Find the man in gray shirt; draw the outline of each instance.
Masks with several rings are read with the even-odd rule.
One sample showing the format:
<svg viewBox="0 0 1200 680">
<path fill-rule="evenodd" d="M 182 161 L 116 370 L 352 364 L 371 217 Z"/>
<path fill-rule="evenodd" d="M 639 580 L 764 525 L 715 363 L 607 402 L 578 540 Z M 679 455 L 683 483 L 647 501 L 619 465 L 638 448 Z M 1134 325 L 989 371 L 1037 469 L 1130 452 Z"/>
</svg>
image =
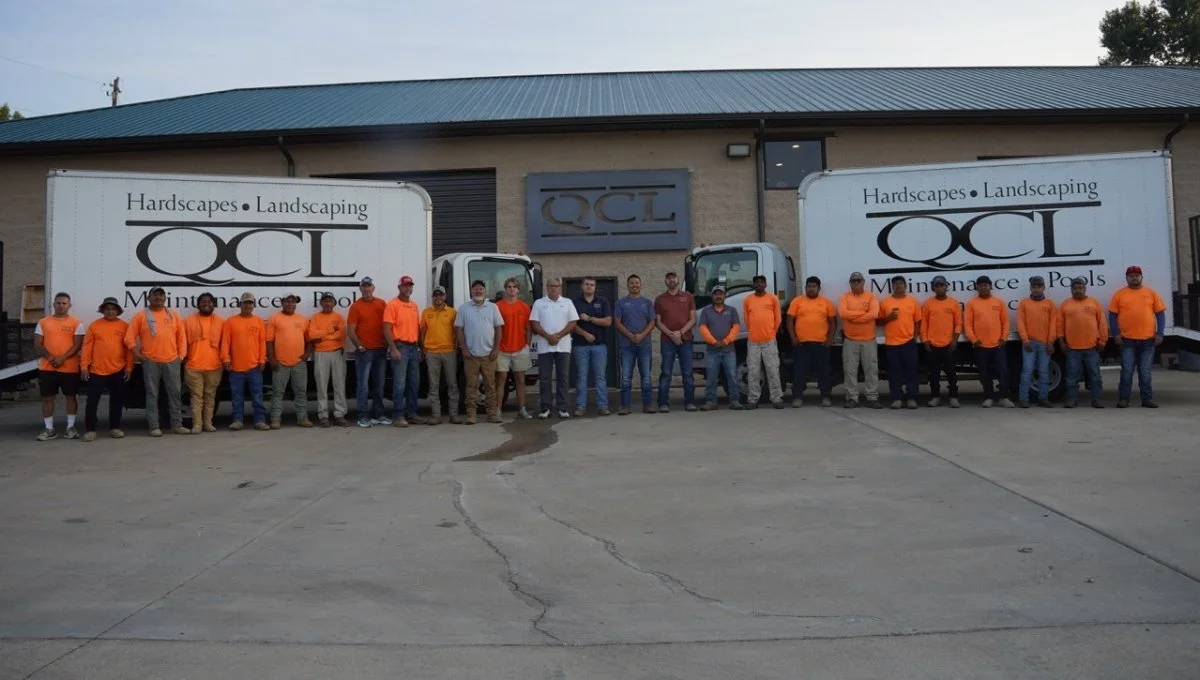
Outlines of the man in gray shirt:
<svg viewBox="0 0 1200 680">
<path fill-rule="evenodd" d="M 466 416 L 464 423 L 469 425 L 476 423 L 479 382 L 483 382 L 488 422 L 501 423 L 496 395 L 496 385 L 494 379 L 502 329 L 504 322 L 497 306 L 487 299 L 484 281 L 476 280 L 471 284 L 471 300 L 459 306 L 454 324 L 456 337 L 464 359 L 465 373 L 465 396 Z"/>
<path fill-rule="evenodd" d="M 742 410 L 736 373 L 736 355 L 734 344 L 740 329 L 739 323 L 740 318 L 736 309 L 725 305 L 726 289 L 722 286 L 715 286 L 711 292 L 713 303 L 702 309 L 698 317 L 698 326 L 702 337 L 707 344 L 706 367 L 705 403 L 701 410 L 712 411 L 717 409 L 717 386 L 719 372 L 723 372 L 732 410 Z"/>
</svg>

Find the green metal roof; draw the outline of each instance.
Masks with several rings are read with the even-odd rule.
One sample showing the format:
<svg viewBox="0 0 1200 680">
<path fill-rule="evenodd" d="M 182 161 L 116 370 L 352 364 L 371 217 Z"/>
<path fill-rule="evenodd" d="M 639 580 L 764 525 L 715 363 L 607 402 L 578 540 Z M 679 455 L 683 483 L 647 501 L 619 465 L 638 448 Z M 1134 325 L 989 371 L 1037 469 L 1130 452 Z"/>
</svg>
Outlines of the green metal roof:
<svg viewBox="0 0 1200 680">
<path fill-rule="evenodd" d="M 642 121 L 727 120 L 760 118 L 802 120 L 882 117 L 911 118 L 969 115 L 1173 113 L 1200 111 L 1200 69 L 1177 67 L 981 67 L 641 72 L 528 76 L 296 86 L 232 90 L 0 123 L 0 152 L 39 146 L 160 139 L 255 137 L 291 133 L 417 128 L 445 128 Z"/>
</svg>

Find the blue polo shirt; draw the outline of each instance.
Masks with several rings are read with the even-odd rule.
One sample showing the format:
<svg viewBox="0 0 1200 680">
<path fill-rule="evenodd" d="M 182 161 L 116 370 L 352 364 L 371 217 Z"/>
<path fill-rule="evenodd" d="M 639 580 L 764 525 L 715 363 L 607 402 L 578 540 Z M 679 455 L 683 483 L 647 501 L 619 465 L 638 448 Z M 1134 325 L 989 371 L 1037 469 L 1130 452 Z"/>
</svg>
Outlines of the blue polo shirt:
<svg viewBox="0 0 1200 680">
<path fill-rule="evenodd" d="M 620 320 L 629 331 L 636 333 L 640 332 L 656 318 L 653 302 L 645 297 L 640 297 L 625 296 L 618 301 L 614 313 L 614 320 Z M 618 333 L 618 346 L 623 347 L 631 346 L 631 341 L 623 334 Z M 649 333 L 640 345 L 649 346 L 654 333 Z"/>
<path fill-rule="evenodd" d="M 594 296 L 591 302 L 587 302 L 584 297 L 581 295 L 573 300 L 578 315 L 586 314 L 590 317 L 597 317 L 604 318 L 613 316 L 610 303 L 604 298 L 599 296 Z M 590 343 L 580 336 L 574 336 L 574 345 L 582 346 L 605 345 L 608 329 L 589 322 L 579 321 L 576 326 L 596 337 L 595 341 Z"/>
</svg>

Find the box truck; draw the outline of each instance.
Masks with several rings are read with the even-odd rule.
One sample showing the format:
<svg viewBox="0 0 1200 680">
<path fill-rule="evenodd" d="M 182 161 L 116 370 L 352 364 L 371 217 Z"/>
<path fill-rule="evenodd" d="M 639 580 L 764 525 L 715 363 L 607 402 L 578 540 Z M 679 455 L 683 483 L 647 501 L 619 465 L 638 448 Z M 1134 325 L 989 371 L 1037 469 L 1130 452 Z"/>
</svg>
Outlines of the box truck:
<svg viewBox="0 0 1200 680">
<path fill-rule="evenodd" d="M 994 294 L 1005 300 L 1012 315 L 1010 353 L 1020 352 L 1015 314 L 1020 300 L 1027 295 L 1030 276 L 1044 277 L 1048 296 L 1057 303 L 1069 297 L 1070 280 L 1078 276 L 1089 280 L 1089 294 L 1105 304 L 1125 284 L 1124 269 L 1136 263 L 1145 271 L 1145 284 L 1167 298 L 1178 289 L 1170 157 L 1166 150 L 1074 156 L 1017 158 L 973 162 L 830 170 L 809 175 L 799 187 L 799 266 L 778 246 L 766 243 L 708 245 L 694 249 L 686 260 L 687 284 L 700 306 L 711 302 L 710 289 L 719 283 L 728 286 L 732 304 L 740 305 L 753 275 L 762 274 L 785 307 L 809 275 L 821 278 L 824 295 L 836 302 L 847 291 L 850 272 L 863 272 L 868 289 L 882 297 L 891 294 L 891 279 L 898 274 L 906 279 L 909 292 L 922 301 L 932 294 L 931 279 L 940 274 L 950 281 L 950 294 L 964 304 L 974 295 L 974 279 L 984 273 L 994 281 Z M 1054 355 L 1049 376 L 1053 392 L 1063 389 L 1063 357 Z M 788 335 L 780 331 L 784 383 L 791 381 Z M 1167 309 L 1167 334 L 1196 340 L 1194 332 L 1173 327 L 1171 306 Z M 959 363 L 969 371 L 972 367 L 970 348 L 965 341 L 959 344 Z M 841 372 L 840 351 L 834 350 L 834 371 Z M 703 347 L 697 348 L 696 359 L 703 359 Z M 1019 359 L 1009 363 L 1018 372 Z"/>
<path fill-rule="evenodd" d="M 100 316 L 97 309 L 104 297 L 115 296 L 126 310 L 125 317 L 148 304 L 148 290 L 161 285 L 168 293 L 167 306 L 186 316 L 193 312 L 197 296 L 208 291 L 217 298 L 217 312 L 227 316 L 237 312 L 239 295 L 249 291 L 258 298 L 257 312 L 266 318 L 280 309 L 282 297 L 294 293 L 302 299 L 297 311 L 307 316 L 318 311 L 321 292 L 333 292 L 341 314 L 359 297 L 360 279 L 372 277 L 378 298 L 394 297 L 399 278 L 407 274 L 415 280 L 413 300 L 428 306 L 433 285 L 445 286 L 452 306 L 468 300 L 471 280 L 483 279 L 492 291 L 501 291 L 503 279 L 516 275 L 530 301 L 540 293 L 540 267 L 522 255 L 494 253 L 455 253 L 434 259 L 431 255 L 432 206 L 428 194 L 416 184 L 378 181 L 158 174 L 56 170 L 48 174 L 45 277 L 48 303 L 56 292 L 65 291 L 73 297 L 72 313 L 87 324 Z M 8 369 L 10 379 L 28 377 L 36 371 L 36 361 Z M 141 380 L 135 376 L 129 401 L 132 407 L 144 405 Z"/>
</svg>

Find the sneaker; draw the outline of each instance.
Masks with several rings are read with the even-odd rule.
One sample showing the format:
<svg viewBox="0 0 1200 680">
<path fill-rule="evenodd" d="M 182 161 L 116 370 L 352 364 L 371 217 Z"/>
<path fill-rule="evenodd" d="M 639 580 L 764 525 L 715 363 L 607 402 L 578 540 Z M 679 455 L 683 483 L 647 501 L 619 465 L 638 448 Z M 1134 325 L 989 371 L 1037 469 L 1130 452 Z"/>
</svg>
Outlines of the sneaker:
<svg viewBox="0 0 1200 680">
<path fill-rule="evenodd" d="M 883 408 L 881 404 L 878 399 L 867 399 L 866 404 L 867 408 L 874 409 L 878 410 Z"/>
<path fill-rule="evenodd" d="M 502 418 L 497 414 L 492 414 L 487 417 L 487 422 L 495 424 L 499 424 L 503 422 Z"/>
<path fill-rule="evenodd" d="M 821 400 L 821 407 L 832 407 L 832 402 L 831 398 L 827 397 L 823 397 Z"/>
<path fill-rule="evenodd" d="M 772 407 L 777 410 L 785 409 L 785 403 L 781 400 L 772 402 Z"/>
<path fill-rule="evenodd" d="M 735 400 L 729 406 L 730 410 L 740 411 L 745 410 L 747 407 L 743 405 L 740 401 Z"/>
<path fill-rule="evenodd" d="M 600 408 L 597 413 L 601 416 L 607 416 L 611 415 L 611 411 L 607 408 Z"/>
<path fill-rule="evenodd" d="M 321 428 L 327 428 L 331 427 L 331 423 L 328 417 L 318 417 L 318 423 Z"/>
<path fill-rule="evenodd" d="M 406 416 L 404 419 L 411 425 L 418 425 L 423 424 L 427 421 L 423 417 L 416 415 Z"/>
<path fill-rule="evenodd" d="M 57 439 L 57 432 L 53 429 L 44 429 L 36 438 L 37 441 L 48 441 L 52 440 Z"/>
<path fill-rule="evenodd" d="M 955 409 L 960 408 L 961 405 L 957 397 L 953 397 L 949 399 L 949 404 L 950 408 L 954 408 Z"/>
<path fill-rule="evenodd" d="M 1053 404 L 1047 399 L 1038 399 L 1037 405 L 1042 408 L 1053 408 Z"/>
<path fill-rule="evenodd" d="M 462 424 L 463 418 L 457 415 L 452 415 L 449 419 L 450 424 Z"/>
<path fill-rule="evenodd" d="M 802 398 L 793 398 L 791 405 L 794 409 L 802 408 L 803 404 Z"/>
<path fill-rule="evenodd" d="M 1092 400 L 1091 404 L 1092 408 L 1097 409 L 1102 409 L 1106 407 L 1101 401 L 1097 400 Z"/>
<path fill-rule="evenodd" d="M 685 405 L 685 412 L 696 412 L 698 409 L 696 405 L 691 403 Z"/>
<path fill-rule="evenodd" d="M 755 402 L 747 402 L 745 406 L 745 410 L 756 410 L 759 408 L 759 404 L 756 400 Z"/>
<path fill-rule="evenodd" d="M 1023 409 L 1027 409 L 1030 408 L 1030 403 L 1027 401 L 1020 401 L 1019 403 L 1019 407 Z"/>
<path fill-rule="evenodd" d="M 242 421 L 233 421 L 228 428 L 232 431 L 237 431 L 242 430 L 244 426 Z"/>
<path fill-rule="evenodd" d="M 903 409 L 904 405 L 902 400 L 895 400 L 890 403 L 890 408 L 894 410 Z"/>
<path fill-rule="evenodd" d="M 912 409 L 918 409 L 918 404 L 916 400 L 911 398 L 906 401 L 906 408 L 911 410 Z"/>
<path fill-rule="evenodd" d="M 405 428 L 409 427 L 410 423 L 407 419 L 403 417 L 398 418 L 393 420 L 391 426 L 399 428 Z"/>
<path fill-rule="evenodd" d="M 703 405 L 699 410 L 706 412 L 717 411 L 718 407 L 716 403 L 708 402 Z"/>
<path fill-rule="evenodd" d="M 357 421 L 357 426 L 361 428 L 369 428 L 373 426 L 373 422 L 369 419 L 359 418 Z"/>
<path fill-rule="evenodd" d="M 334 416 L 333 422 L 336 426 L 341 427 L 348 427 L 351 425 L 344 416 Z"/>
<path fill-rule="evenodd" d="M 296 425 L 302 428 L 311 428 L 314 426 L 309 418 L 306 417 L 299 420 Z"/>
<path fill-rule="evenodd" d="M 519 409 L 518 416 L 519 419 L 526 420 L 532 419 L 535 417 L 530 413 L 523 407 Z"/>
<path fill-rule="evenodd" d="M 569 419 L 571 416 L 570 412 L 564 409 L 558 411 L 558 417 L 561 419 Z"/>
<path fill-rule="evenodd" d="M 197 424 L 191 428 L 190 433 L 194 435 L 199 434 L 204 430 L 201 425 Z"/>
<path fill-rule="evenodd" d="M 84 434 L 81 441 L 87 442 L 91 442 L 95 441 L 96 437 L 96 433 L 93 431 L 89 431 Z"/>
<path fill-rule="evenodd" d="M 991 399 L 986 399 L 982 402 L 981 407 L 984 408 L 990 408 L 994 405 L 994 401 Z"/>
<path fill-rule="evenodd" d="M 255 430 L 262 431 L 269 431 L 269 427 L 267 423 L 263 422 L 256 422 L 254 426 Z"/>
<path fill-rule="evenodd" d="M 653 406 L 646 406 L 642 408 L 644 414 L 655 414 L 659 411 Z"/>
<path fill-rule="evenodd" d="M 580 418 L 584 417 L 586 413 L 584 409 L 576 409 L 574 412 L 574 416 L 578 418 Z"/>
<path fill-rule="evenodd" d="M 928 403 L 928 407 L 936 408 L 940 406 L 941 402 L 940 397 L 932 397 Z"/>
<path fill-rule="evenodd" d="M 472 425 L 476 424 L 477 420 L 475 415 L 469 415 L 462 419 L 461 424 L 466 425 Z"/>
<path fill-rule="evenodd" d="M 69 440 L 77 439 L 81 438 L 75 427 L 68 427 L 65 432 L 65 438 Z"/>
<path fill-rule="evenodd" d="M 187 435 L 192 434 L 192 430 L 181 426 L 171 429 L 172 433 L 178 435 Z"/>
<path fill-rule="evenodd" d="M 632 414 L 632 408 L 627 406 L 619 408 L 617 412 L 618 416 L 626 416 Z"/>
<path fill-rule="evenodd" d="M 537 418 L 544 420 L 549 418 L 552 413 L 552 409 L 546 408 L 539 412 Z"/>
<path fill-rule="evenodd" d="M 1009 398 L 1003 398 L 999 401 L 999 405 L 1004 408 L 1014 408 L 1014 404 Z"/>
<path fill-rule="evenodd" d="M 434 415 L 426 419 L 425 423 L 430 426 L 436 426 L 442 424 L 443 420 L 440 415 Z"/>
<path fill-rule="evenodd" d="M 658 412 L 660 413 L 667 414 L 671 411 L 668 405 L 663 405 L 658 408 Z"/>
<path fill-rule="evenodd" d="M 125 433 L 119 429 L 111 429 L 110 432 L 110 437 L 114 439 L 120 439 L 125 437 Z"/>
<path fill-rule="evenodd" d="M 213 433 L 217 431 L 217 428 L 210 422 L 203 424 L 203 428 L 202 428 L 204 432 Z"/>
<path fill-rule="evenodd" d="M 389 426 L 393 425 L 393 421 L 390 417 L 383 416 L 370 420 L 373 425 Z"/>
<path fill-rule="evenodd" d="M 850 409 L 854 409 L 859 407 L 859 403 L 857 399 L 853 399 L 847 398 L 844 404 L 844 408 Z"/>
<path fill-rule="evenodd" d="M 1129 400 L 1118 400 L 1116 407 L 1120 409 L 1128 408 L 1129 404 Z"/>
<path fill-rule="evenodd" d="M 269 429 L 273 430 L 277 430 L 281 429 L 281 420 L 271 420 L 269 425 Z"/>
<path fill-rule="evenodd" d="M 1064 407 L 1068 409 L 1075 409 L 1078 405 L 1077 401 L 1072 399 L 1065 402 Z"/>
<path fill-rule="evenodd" d="M 149 436 L 155 438 L 163 436 L 163 432 L 160 428 L 156 428 L 149 431 Z"/>
<path fill-rule="evenodd" d="M 1144 408 L 1156 409 L 1160 407 L 1155 401 L 1151 399 L 1142 401 L 1141 406 Z M 71 430 L 68 428 L 68 438 L 70 438 L 70 434 Z"/>
</svg>

